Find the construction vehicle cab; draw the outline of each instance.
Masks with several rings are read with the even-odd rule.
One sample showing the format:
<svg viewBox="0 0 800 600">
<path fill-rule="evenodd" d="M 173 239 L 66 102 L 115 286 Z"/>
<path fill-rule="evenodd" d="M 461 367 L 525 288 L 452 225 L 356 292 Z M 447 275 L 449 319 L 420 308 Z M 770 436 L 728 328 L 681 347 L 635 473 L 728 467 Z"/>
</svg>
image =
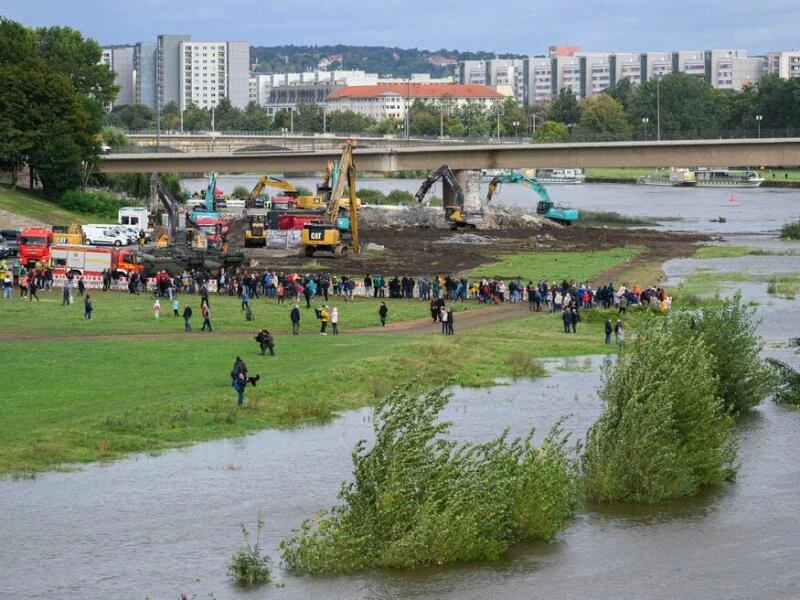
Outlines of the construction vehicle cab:
<svg viewBox="0 0 800 600">
<path fill-rule="evenodd" d="M 534 179 L 526 177 L 519 173 L 513 172 L 508 174 L 499 175 L 493 178 L 488 185 L 486 202 L 489 203 L 502 183 L 520 183 L 537 193 L 540 199 L 537 204 L 537 214 L 555 222 L 565 225 L 570 225 L 578 220 L 579 215 L 577 209 L 555 206 L 546 189 L 539 182 Z"/>
<path fill-rule="evenodd" d="M 245 247 L 260 247 L 262 248 L 266 246 L 266 239 L 267 211 L 262 209 L 249 209 L 247 217 L 247 228 L 245 231 Z"/>
<path fill-rule="evenodd" d="M 445 221 L 450 224 L 451 229 L 476 229 L 477 226 L 475 222 L 482 219 L 484 215 L 483 211 L 465 211 L 465 197 L 463 189 L 448 165 L 443 165 L 436 170 L 430 173 L 422 183 L 415 196 L 418 202 L 422 202 L 434 184 L 440 179 L 448 185 L 452 191 L 452 198 L 448 199 L 446 193 L 443 202 Z"/>
<path fill-rule="evenodd" d="M 340 160 L 334 172 L 335 182 L 330 194 L 326 211 L 322 219 L 308 223 L 301 230 L 301 256 L 311 257 L 318 251 L 332 252 L 335 257 L 345 257 L 351 250 L 355 255 L 359 254 L 358 224 L 356 194 L 356 174 L 352 151 L 356 144 L 356 140 L 350 139 L 345 143 Z M 349 188 L 349 218 L 347 222 L 338 216 L 346 182 Z"/>
</svg>

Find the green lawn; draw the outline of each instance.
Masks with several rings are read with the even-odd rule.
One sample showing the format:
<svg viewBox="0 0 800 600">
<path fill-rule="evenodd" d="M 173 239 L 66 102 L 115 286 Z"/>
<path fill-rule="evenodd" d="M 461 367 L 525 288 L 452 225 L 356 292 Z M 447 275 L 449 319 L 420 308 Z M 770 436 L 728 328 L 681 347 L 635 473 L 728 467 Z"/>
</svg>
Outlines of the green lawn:
<svg viewBox="0 0 800 600">
<path fill-rule="evenodd" d="M 1 209 L 51 225 L 67 225 L 73 223 L 87 223 L 87 217 L 59 208 L 39 195 L 33 194 L 25 190 L 17 189 L 13 191 L 6 185 L 0 185 L 0 209 Z"/>
</svg>

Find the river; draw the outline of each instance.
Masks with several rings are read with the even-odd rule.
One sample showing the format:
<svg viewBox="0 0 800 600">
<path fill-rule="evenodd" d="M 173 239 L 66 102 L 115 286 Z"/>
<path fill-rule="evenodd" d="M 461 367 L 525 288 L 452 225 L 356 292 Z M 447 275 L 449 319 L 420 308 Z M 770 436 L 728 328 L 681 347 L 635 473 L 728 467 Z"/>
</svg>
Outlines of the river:
<svg viewBox="0 0 800 600">
<path fill-rule="evenodd" d="M 153 456 L 141 454 L 110 464 L 87 465 L 72 473 L 48 473 L 31 480 L 0 480 L 0 598 L 61 598 L 177 599 L 181 593 L 197 598 L 376 599 L 657 598 L 799 598 L 800 590 L 797 550 L 800 537 L 800 412 L 765 402 L 737 424 L 740 470 L 736 481 L 691 499 L 650 506 L 584 506 L 554 542 L 520 545 L 502 562 L 410 571 L 375 571 L 332 577 L 301 577 L 274 570 L 281 585 L 245 592 L 230 586 L 225 567 L 242 538 L 240 524 L 254 531 L 257 514 L 262 511 L 267 524 L 262 547 L 277 562 L 279 541 L 311 513 L 334 504 L 340 481 L 350 479 L 350 453 L 357 439 L 371 437 L 370 410 L 349 411 L 328 424 L 285 431 L 265 431 L 242 438 L 206 443 Z M 548 361 L 549 375 L 542 380 L 517 382 L 488 389 L 456 389 L 444 416 L 454 422 L 452 435 L 464 440 L 483 440 L 509 425 L 517 435 L 535 425 L 540 436 L 561 416 L 568 415 L 566 426 L 578 440 L 602 409 L 596 396 L 601 358 Z M 551 195 L 564 204 L 626 213 L 631 205 L 639 215 L 682 216 L 685 230 L 707 230 L 706 216 L 728 209 L 735 243 L 798 248 L 775 240 L 774 232 L 784 221 L 797 219 L 796 191 L 738 190 L 734 209 L 727 190 L 677 190 L 588 184 L 583 186 L 551 186 Z M 800 302 L 767 296 L 765 284 L 736 284 L 756 307 L 768 353 L 799 367 L 800 357 L 784 347 L 786 338 L 800 335 Z M 750 256 L 732 259 L 670 261 L 665 267 L 671 286 L 699 266 L 715 271 L 774 273 L 800 269 L 798 256 Z M 415 182 L 372 182 L 366 187 L 413 189 Z"/>
</svg>

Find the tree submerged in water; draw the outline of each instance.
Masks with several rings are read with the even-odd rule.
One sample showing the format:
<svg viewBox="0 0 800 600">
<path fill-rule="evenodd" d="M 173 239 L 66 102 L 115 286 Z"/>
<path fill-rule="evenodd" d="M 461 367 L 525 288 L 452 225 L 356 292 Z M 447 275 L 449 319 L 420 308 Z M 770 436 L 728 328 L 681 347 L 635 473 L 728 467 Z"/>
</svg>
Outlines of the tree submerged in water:
<svg viewBox="0 0 800 600">
<path fill-rule="evenodd" d="M 714 356 L 704 338 L 686 315 L 665 321 L 653 317 L 639 329 L 635 338 L 622 347 L 617 362 L 606 364 L 600 395 L 608 407 L 588 432 L 582 460 L 585 489 L 588 497 L 598 501 L 654 502 L 691 495 L 704 486 L 719 483 L 734 476 L 735 446 L 730 434 L 734 419 L 720 396 Z"/>
<path fill-rule="evenodd" d="M 436 418 L 451 398 L 441 388 L 420 396 L 404 388 L 393 391 L 376 409 L 374 424 L 376 442 L 369 450 L 362 439 L 353 451 L 354 481 L 342 485 L 339 495 L 342 504 L 305 521 L 294 535 L 281 542 L 282 557 L 287 569 L 312 573 L 344 572 L 377 567 L 406 568 L 501 558 L 513 544 L 528 540 L 550 540 L 561 530 L 580 502 L 578 475 L 559 422 L 537 448 L 532 444 L 533 430 L 524 438 L 508 440 L 507 431 L 494 440 L 480 444 L 459 444 L 446 438 L 451 423 L 441 422 Z"/>
</svg>

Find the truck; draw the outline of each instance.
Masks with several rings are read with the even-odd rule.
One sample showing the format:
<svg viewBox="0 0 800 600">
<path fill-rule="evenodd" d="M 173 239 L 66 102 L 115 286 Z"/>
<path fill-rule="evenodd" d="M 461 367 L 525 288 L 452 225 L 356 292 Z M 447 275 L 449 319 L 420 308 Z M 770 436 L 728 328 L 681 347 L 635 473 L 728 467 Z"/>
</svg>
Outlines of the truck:
<svg viewBox="0 0 800 600">
<path fill-rule="evenodd" d="M 26 267 L 42 266 L 50 263 L 50 249 L 54 242 L 54 237 L 53 230 L 48 227 L 35 226 L 23 229 L 18 236 L 18 244 L 19 248 L 18 253 L 20 264 Z"/>
<path fill-rule="evenodd" d="M 141 258 L 135 251 L 127 249 L 109 248 L 69 244 L 55 244 L 50 247 L 51 265 L 54 275 L 93 275 L 100 276 L 106 270 L 121 277 L 128 277 L 133 273 L 141 271 L 143 267 Z"/>
</svg>

